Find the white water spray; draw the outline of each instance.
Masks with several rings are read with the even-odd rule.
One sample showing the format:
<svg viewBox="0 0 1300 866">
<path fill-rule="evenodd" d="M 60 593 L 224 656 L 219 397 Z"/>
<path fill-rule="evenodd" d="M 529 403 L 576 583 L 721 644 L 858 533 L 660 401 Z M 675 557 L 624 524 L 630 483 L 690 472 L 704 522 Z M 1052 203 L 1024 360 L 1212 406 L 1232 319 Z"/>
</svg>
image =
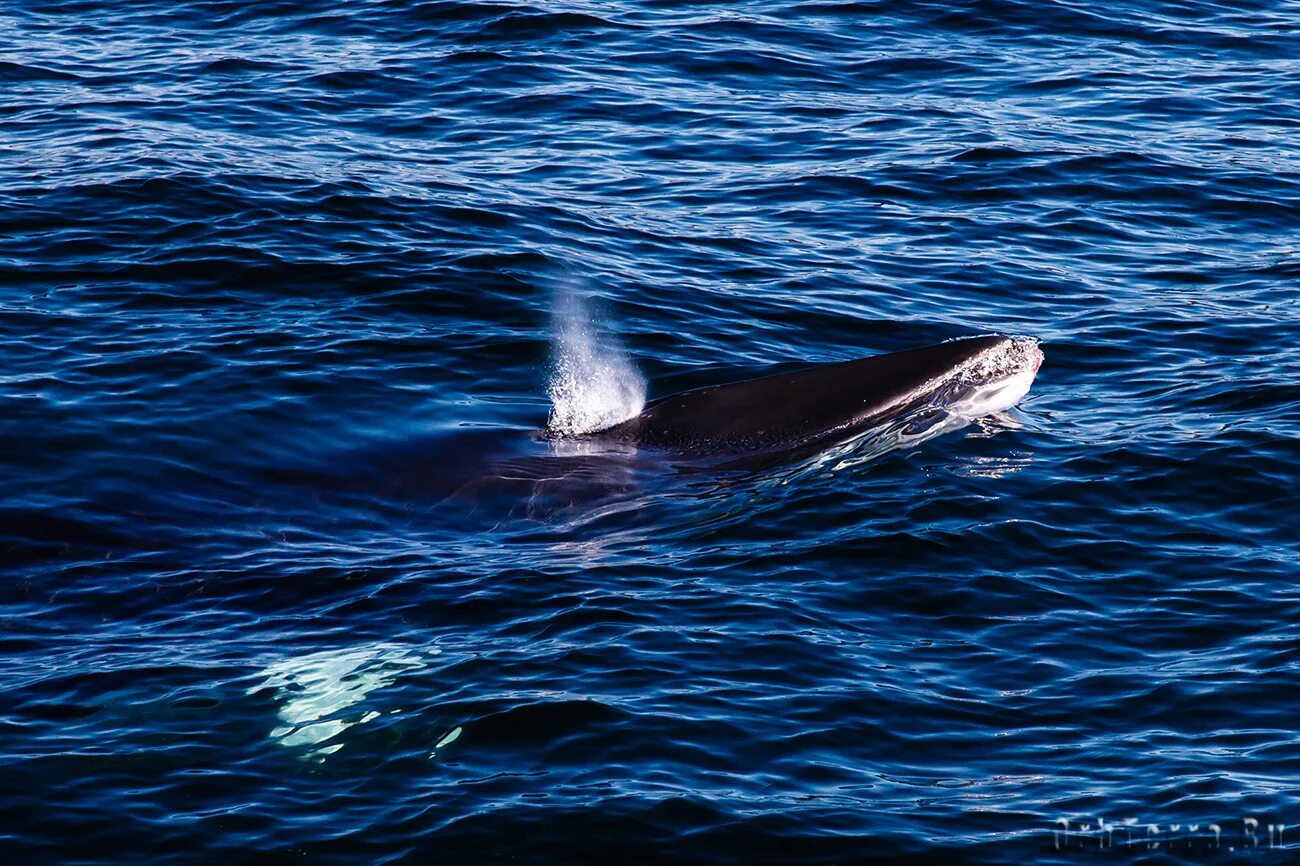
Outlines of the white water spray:
<svg viewBox="0 0 1300 866">
<path fill-rule="evenodd" d="M 635 416 L 645 407 L 646 382 L 614 335 L 602 326 L 592 312 L 585 297 L 572 285 L 562 285 L 554 292 L 552 366 L 549 390 L 552 406 L 548 426 L 552 433 L 562 436 L 574 436 L 601 430 Z"/>
</svg>

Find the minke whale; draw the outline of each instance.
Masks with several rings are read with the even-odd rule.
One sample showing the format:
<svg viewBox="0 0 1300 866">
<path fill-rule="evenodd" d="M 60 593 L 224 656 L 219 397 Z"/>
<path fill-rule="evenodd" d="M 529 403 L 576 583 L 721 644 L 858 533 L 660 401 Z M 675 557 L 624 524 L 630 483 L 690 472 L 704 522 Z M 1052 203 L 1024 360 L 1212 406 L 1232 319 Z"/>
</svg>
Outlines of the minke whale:
<svg viewBox="0 0 1300 866">
<path fill-rule="evenodd" d="M 607 516 L 622 507 L 641 507 L 664 480 L 677 474 L 762 471 L 815 460 L 813 466 L 853 466 L 926 441 L 976 419 L 1011 408 L 1028 393 L 1044 357 L 1034 338 L 993 336 L 959 339 L 931 346 L 685 391 L 627 409 L 623 420 L 573 432 L 569 426 L 447 427 L 430 436 L 385 442 L 383 446 L 304 457 L 305 463 L 263 468 L 257 480 L 307 486 L 317 498 L 329 491 L 397 502 L 425 501 L 446 507 L 440 514 L 448 527 L 519 516 L 548 521 L 572 508 Z M 602 400 L 619 389 L 601 388 Z"/>
<path fill-rule="evenodd" d="M 652 401 L 635 417 L 577 438 L 671 451 L 685 455 L 790 458 L 815 453 L 898 421 L 926 428 L 954 417 L 972 419 L 1011 409 L 1028 393 L 1044 357 L 1035 338 L 992 335 L 958 339 L 930 346 L 682 392 Z"/>
</svg>

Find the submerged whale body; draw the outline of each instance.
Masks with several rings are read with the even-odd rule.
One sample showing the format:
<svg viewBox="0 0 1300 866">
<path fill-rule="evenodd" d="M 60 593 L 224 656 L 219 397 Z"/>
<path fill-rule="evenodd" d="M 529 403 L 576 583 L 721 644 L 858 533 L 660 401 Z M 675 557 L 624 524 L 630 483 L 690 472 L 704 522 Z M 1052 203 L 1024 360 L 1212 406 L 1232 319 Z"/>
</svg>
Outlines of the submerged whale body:
<svg viewBox="0 0 1300 866">
<path fill-rule="evenodd" d="M 650 403 L 638 416 L 583 437 L 692 454 L 775 455 L 814 453 L 900 419 L 919 422 L 938 417 L 974 418 L 1012 408 L 1028 391 L 1043 357 L 1034 339 L 996 335 L 960 339 L 931 346 L 678 393 Z"/>
</svg>

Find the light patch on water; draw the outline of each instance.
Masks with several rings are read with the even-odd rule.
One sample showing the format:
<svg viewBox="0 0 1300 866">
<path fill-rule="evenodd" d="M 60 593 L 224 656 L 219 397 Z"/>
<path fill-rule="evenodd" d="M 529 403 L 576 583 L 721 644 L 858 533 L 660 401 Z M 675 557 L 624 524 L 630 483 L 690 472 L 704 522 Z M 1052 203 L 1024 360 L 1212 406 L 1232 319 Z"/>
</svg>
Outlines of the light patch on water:
<svg viewBox="0 0 1300 866">
<path fill-rule="evenodd" d="M 345 744 L 331 741 L 350 727 L 372 721 L 380 715 L 376 710 L 346 712 L 376 690 L 389 686 L 405 673 L 424 667 L 428 656 L 440 653 L 436 648 L 417 650 L 407 645 L 380 643 L 338 650 L 328 650 L 285 659 L 268 666 L 259 676 L 260 682 L 249 689 L 250 693 L 274 687 L 276 700 L 283 702 L 277 714 L 280 724 L 270 732 L 270 737 L 285 747 L 304 749 L 303 757 L 319 760 L 340 750 Z"/>
<path fill-rule="evenodd" d="M 1031 466 L 1034 458 L 1031 453 L 1019 452 L 1003 456 L 994 457 L 984 456 L 968 458 L 957 467 L 956 474 L 967 477 L 998 479 L 1007 477 Z"/>
<path fill-rule="evenodd" d="M 435 745 L 434 750 L 430 755 L 430 759 L 438 755 L 438 750 L 443 749 L 457 740 L 463 732 L 463 728 L 458 726 L 447 734 Z"/>
<path fill-rule="evenodd" d="M 585 295 L 574 285 L 565 282 L 555 290 L 553 302 L 552 367 L 548 393 L 553 404 L 547 427 L 551 432 L 563 436 L 574 436 L 601 430 L 636 416 L 645 406 L 646 382 L 614 335 L 595 316 Z"/>
</svg>

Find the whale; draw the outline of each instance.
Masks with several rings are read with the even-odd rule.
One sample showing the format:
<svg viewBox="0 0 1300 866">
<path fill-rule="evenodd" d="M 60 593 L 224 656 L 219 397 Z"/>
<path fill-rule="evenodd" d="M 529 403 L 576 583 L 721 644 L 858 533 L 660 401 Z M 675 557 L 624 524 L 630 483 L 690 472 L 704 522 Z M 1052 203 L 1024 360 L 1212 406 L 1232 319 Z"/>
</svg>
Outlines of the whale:
<svg viewBox="0 0 1300 866">
<path fill-rule="evenodd" d="M 728 481 L 733 470 L 743 475 L 826 459 L 833 465 L 855 465 L 929 440 L 973 420 L 1005 411 L 1026 397 L 1044 359 L 1036 339 L 1026 337 L 991 335 L 963 338 L 904 351 L 815 366 L 674 393 L 649 402 L 632 417 L 590 432 L 563 433 L 527 424 L 479 427 L 449 424 L 420 436 L 381 440 L 348 450 L 305 454 L 299 461 L 261 468 L 250 488 L 259 497 L 282 486 L 311 493 L 291 501 L 308 502 L 323 496 L 359 497 L 417 513 L 436 507 L 443 528 L 491 526 L 511 516 L 547 523 L 574 514 L 600 513 L 608 503 L 646 503 L 676 477 Z"/>
<path fill-rule="evenodd" d="M 1008 410 L 1025 398 L 1044 359 L 1036 338 L 996 334 L 956 339 L 933 345 L 675 393 L 648 403 L 637 416 L 581 437 L 585 439 L 696 456 L 725 455 L 750 459 L 767 457 L 774 461 L 813 453 L 900 421 L 922 429 L 954 419 L 973 419 Z"/>
</svg>

